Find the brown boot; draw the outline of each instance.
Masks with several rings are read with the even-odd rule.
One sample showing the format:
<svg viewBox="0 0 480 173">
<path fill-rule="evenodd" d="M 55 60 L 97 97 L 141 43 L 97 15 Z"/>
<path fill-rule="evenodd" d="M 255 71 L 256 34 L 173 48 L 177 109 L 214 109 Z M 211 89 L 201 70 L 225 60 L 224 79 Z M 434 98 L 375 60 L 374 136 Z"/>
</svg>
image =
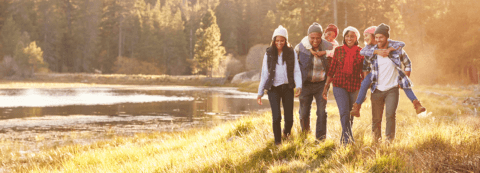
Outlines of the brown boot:
<svg viewBox="0 0 480 173">
<path fill-rule="evenodd" d="M 421 113 L 426 111 L 426 108 L 422 106 L 419 100 L 415 100 L 413 101 L 414 109 L 415 109 L 417 114 Z"/>
<path fill-rule="evenodd" d="M 350 113 L 351 116 L 360 117 L 360 114 L 361 104 L 354 103 L 352 109 Z"/>
</svg>

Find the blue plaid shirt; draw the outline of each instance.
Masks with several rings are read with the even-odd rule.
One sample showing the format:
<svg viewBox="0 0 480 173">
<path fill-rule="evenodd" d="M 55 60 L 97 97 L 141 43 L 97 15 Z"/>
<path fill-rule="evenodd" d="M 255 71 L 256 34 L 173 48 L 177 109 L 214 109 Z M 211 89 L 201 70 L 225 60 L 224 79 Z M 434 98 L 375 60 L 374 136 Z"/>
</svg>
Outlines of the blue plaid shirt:
<svg viewBox="0 0 480 173">
<path fill-rule="evenodd" d="M 364 72 L 371 71 L 371 68 L 369 64 L 371 64 L 370 58 L 374 56 L 374 51 L 377 49 L 373 49 L 375 45 L 367 45 L 360 51 L 360 55 L 364 56 L 363 69 Z M 399 50 L 396 50 L 390 53 L 395 54 L 401 54 L 402 52 L 402 50 L 405 45 L 405 43 L 404 42 L 388 39 L 388 47 L 392 47 Z"/>
<path fill-rule="evenodd" d="M 408 56 L 404 50 L 402 49 L 400 54 L 393 52 L 399 52 L 397 51 L 391 52 L 388 57 L 389 57 L 396 66 L 399 75 L 398 78 L 398 83 L 402 89 L 409 89 L 414 85 L 402 69 L 402 63 L 405 68 L 405 71 L 411 71 L 411 62 Z M 373 93 L 377 87 L 378 83 L 378 69 L 377 55 L 373 55 L 368 61 L 364 61 L 364 65 L 370 66 L 371 71 L 372 75 L 371 79 L 372 81 L 371 92 Z M 378 47 L 376 44 L 373 48 L 377 51 Z"/>
</svg>

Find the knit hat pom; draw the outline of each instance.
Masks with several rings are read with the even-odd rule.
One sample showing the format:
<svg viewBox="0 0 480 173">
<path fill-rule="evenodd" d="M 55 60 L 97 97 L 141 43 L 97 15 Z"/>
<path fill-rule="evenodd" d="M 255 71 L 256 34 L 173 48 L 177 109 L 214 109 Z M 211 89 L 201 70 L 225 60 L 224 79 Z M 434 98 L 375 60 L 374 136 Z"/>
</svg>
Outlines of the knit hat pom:
<svg viewBox="0 0 480 173">
<path fill-rule="evenodd" d="M 284 38 L 288 40 L 288 33 L 286 27 L 285 29 L 282 25 L 278 25 L 280 26 L 276 29 L 275 30 L 272 37 L 272 40 L 274 40 L 276 36 L 281 36 L 286 37 Z"/>
</svg>

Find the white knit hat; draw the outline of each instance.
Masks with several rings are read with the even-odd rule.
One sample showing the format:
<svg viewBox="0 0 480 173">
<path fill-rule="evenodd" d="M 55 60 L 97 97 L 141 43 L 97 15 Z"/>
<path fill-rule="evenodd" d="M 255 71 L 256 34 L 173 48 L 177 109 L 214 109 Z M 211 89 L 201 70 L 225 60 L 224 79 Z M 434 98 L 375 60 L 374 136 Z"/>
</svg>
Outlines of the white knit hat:
<svg viewBox="0 0 480 173">
<path fill-rule="evenodd" d="M 357 41 L 359 40 L 361 35 L 360 34 L 360 33 L 355 27 L 349 26 L 348 27 L 344 29 L 343 34 L 344 37 L 345 35 L 348 31 L 353 31 L 357 37 Z"/>
<path fill-rule="evenodd" d="M 275 37 L 278 36 L 282 36 L 286 38 L 288 41 L 288 34 L 287 29 L 285 29 L 282 25 L 278 25 L 280 26 L 276 29 L 275 30 L 272 37 L 272 39 L 273 41 Z"/>
</svg>

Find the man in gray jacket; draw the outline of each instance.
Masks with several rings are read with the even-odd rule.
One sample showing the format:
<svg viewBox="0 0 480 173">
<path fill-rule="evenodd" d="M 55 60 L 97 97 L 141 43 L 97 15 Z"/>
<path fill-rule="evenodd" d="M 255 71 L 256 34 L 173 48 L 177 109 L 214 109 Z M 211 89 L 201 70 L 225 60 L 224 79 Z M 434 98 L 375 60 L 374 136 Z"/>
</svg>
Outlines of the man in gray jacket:
<svg viewBox="0 0 480 173">
<path fill-rule="evenodd" d="M 299 112 L 300 118 L 300 122 L 303 132 L 310 132 L 310 112 L 313 99 L 314 97 L 317 105 L 316 140 L 323 140 L 326 136 L 327 113 L 325 109 L 327 101 L 323 99 L 322 94 L 325 84 L 326 75 L 331 59 L 327 59 L 326 54 L 326 50 L 333 50 L 333 45 L 329 42 L 321 38 L 323 33 L 323 30 L 320 24 L 315 22 L 308 28 L 308 38 L 310 45 L 305 45 L 301 43 L 294 48 L 298 55 L 300 68 L 302 75 L 302 84 L 303 86 L 301 94 L 299 98 L 300 102 L 300 108 Z M 305 47 L 311 48 L 312 52 Z"/>
</svg>

